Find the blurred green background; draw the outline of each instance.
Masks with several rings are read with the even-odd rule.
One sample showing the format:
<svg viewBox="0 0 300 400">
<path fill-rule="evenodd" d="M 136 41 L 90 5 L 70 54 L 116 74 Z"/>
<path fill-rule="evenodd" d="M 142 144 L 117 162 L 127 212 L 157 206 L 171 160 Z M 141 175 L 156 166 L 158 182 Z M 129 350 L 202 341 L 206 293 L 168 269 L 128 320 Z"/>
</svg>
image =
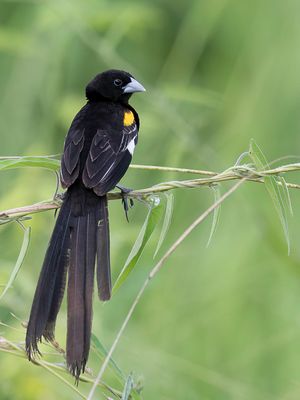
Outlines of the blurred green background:
<svg viewBox="0 0 300 400">
<path fill-rule="evenodd" d="M 84 103 L 84 86 L 96 73 L 109 68 L 127 69 L 148 89 L 145 94 L 135 95 L 131 102 L 138 111 L 141 119 L 140 141 L 134 157 L 136 163 L 196 168 L 220 171 L 232 165 L 241 153 L 247 150 L 251 136 L 260 144 L 269 160 L 300 154 L 300 1 L 260 0 L 246 1 L 234 0 L 190 1 L 168 0 L 138 1 L 70 0 L 0 1 L 0 156 L 60 154 L 67 130 L 74 115 Z M 299 245 L 300 193 L 293 191 L 294 218 L 290 220 L 291 253 L 288 257 L 281 226 L 264 186 L 248 183 L 224 203 L 217 232 L 210 246 L 206 248 L 211 221 L 205 221 L 172 256 L 147 290 L 121 340 L 114 357 L 125 373 L 132 371 L 144 381 L 143 399 L 178 400 L 269 399 L 291 400 L 300 398 L 300 249 Z M 24 341 L 24 332 L 10 312 L 14 313 L 22 320 L 27 320 L 41 264 L 54 221 L 53 211 L 36 215 L 28 224 L 33 228 L 30 248 L 17 280 L 0 305 L 0 320 L 19 330 L 0 327 L 0 335 L 12 340 Z M 77 398 L 73 391 L 44 370 L 5 353 L 0 353 L 0 400 L 71 399 Z M 104 306 L 95 297 L 93 331 L 108 348 L 111 344 L 143 280 L 154 263 L 153 254 L 158 236 L 157 232 L 130 278 L 112 300 Z M 0 210 L 49 199 L 55 190 L 55 176 L 50 172 L 34 169 L 23 169 L 0 173 Z M 110 205 L 113 277 L 120 271 L 146 215 L 146 208 L 138 202 L 130 213 L 130 224 L 126 223 L 119 201 Z M 162 251 L 213 201 L 212 193 L 205 188 L 197 190 L 176 190 L 172 224 Z M 6 282 L 17 258 L 23 233 L 15 223 L 0 229 L 0 285 Z M 129 170 L 123 182 L 128 187 L 139 188 L 185 176 L 175 174 Z M 66 325 L 65 304 L 57 324 L 57 339 L 64 345 Z M 93 352 L 89 363 L 95 372 L 101 367 Z M 79 389 L 85 394 L 91 385 L 81 383 Z M 295 173 L 288 180 L 300 182 Z"/>
</svg>

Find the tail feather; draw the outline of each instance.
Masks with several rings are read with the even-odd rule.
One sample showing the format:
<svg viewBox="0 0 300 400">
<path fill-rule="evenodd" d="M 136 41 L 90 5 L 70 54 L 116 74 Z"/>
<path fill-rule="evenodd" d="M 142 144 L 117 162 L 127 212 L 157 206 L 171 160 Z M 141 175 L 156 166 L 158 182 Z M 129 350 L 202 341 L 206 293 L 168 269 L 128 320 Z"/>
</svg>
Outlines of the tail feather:
<svg viewBox="0 0 300 400">
<path fill-rule="evenodd" d="M 46 254 L 35 293 L 27 329 L 26 338 L 26 351 L 30 360 L 34 353 L 38 351 L 38 342 L 41 341 L 42 336 L 45 335 L 46 339 L 52 339 L 56 317 L 64 288 L 63 284 L 66 268 L 69 237 L 69 224 L 71 209 L 67 198 L 62 206 L 58 217 L 55 226 Z M 55 294 L 60 291 L 59 301 Z"/>
<path fill-rule="evenodd" d="M 80 373 L 84 372 L 89 353 L 92 321 L 92 303 L 95 269 L 95 262 L 97 254 L 97 281 L 100 300 L 109 300 L 111 293 L 109 239 L 108 210 L 106 196 L 98 197 L 93 193 L 79 190 L 75 187 L 69 190 L 59 213 L 44 261 L 34 298 L 27 330 L 26 341 L 26 349 L 29 360 L 38 351 L 38 343 L 43 337 L 47 340 L 53 340 L 56 319 L 62 300 L 65 288 L 67 271 L 68 271 L 67 293 L 67 304 L 68 312 L 66 353 L 67 365 L 70 371 L 78 381 Z"/>
<path fill-rule="evenodd" d="M 111 280 L 110 257 L 110 243 L 109 224 L 108 209 L 107 198 L 108 197 L 104 196 L 98 199 L 101 200 L 99 210 L 99 215 L 97 231 L 97 275 L 98 293 L 100 300 L 105 301 L 109 300 L 111 296 Z"/>
<path fill-rule="evenodd" d="M 96 213 L 89 213 L 87 217 L 87 230 L 86 253 L 86 261 L 85 284 L 85 342 L 83 356 L 84 360 L 88 359 L 91 335 L 92 319 L 92 299 L 94 284 L 95 267 L 96 249 L 96 241 L 97 239 L 96 234 L 97 222 Z"/>
<path fill-rule="evenodd" d="M 87 223 L 85 215 L 84 217 L 77 217 L 77 218 L 71 232 L 71 250 L 68 280 L 68 296 L 67 300 L 68 306 L 68 317 L 67 340 L 67 363 L 70 370 L 74 376 L 79 377 L 80 373 L 84 370 L 86 360 L 83 357 L 85 337 L 84 339 L 85 325 L 85 301 L 84 297 L 85 293 L 85 275 L 86 253 L 86 248 L 85 246 Z"/>
<path fill-rule="evenodd" d="M 66 278 L 69 260 L 70 244 L 70 228 L 68 227 L 62 241 L 62 250 L 58 259 L 57 264 L 58 271 L 60 271 L 56 277 L 55 284 L 53 292 L 52 300 L 47 322 L 43 335 L 45 339 L 49 341 L 54 340 L 54 334 L 56 321 L 57 317 L 63 298 L 65 290 L 66 282 Z"/>
<path fill-rule="evenodd" d="M 67 341 L 67 364 L 72 374 L 78 379 L 81 372 L 84 372 L 89 353 L 92 321 L 92 300 L 94 281 L 95 260 L 96 252 L 96 230 L 97 222 L 95 212 L 90 212 L 85 216 L 81 216 L 76 219 L 71 235 L 71 252 L 68 281 L 68 318 Z"/>
</svg>

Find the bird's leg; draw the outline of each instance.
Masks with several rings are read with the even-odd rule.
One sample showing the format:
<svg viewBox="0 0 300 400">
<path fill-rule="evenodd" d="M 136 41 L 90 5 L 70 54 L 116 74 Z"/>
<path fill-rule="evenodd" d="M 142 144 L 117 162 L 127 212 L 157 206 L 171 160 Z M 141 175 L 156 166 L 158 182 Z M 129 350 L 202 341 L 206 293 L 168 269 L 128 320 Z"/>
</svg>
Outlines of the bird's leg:
<svg viewBox="0 0 300 400">
<path fill-rule="evenodd" d="M 133 190 L 120 185 L 116 185 L 117 188 L 121 191 L 122 201 L 123 206 L 127 222 L 129 222 L 128 213 L 129 208 L 132 208 L 134 204 L 133 199 L 131 198 L 129 198 L 129 205 L 128 202 L 128 197 L 127 195 Z"/>
</svg>

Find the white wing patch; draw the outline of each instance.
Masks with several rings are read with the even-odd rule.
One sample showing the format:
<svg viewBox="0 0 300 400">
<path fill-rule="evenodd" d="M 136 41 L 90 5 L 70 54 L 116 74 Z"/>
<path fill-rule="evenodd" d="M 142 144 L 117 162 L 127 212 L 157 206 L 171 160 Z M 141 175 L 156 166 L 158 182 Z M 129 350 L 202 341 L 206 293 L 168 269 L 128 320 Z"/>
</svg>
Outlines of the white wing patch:
<svg viewBox="0 0 300 400">
<path fill-rule="evenodd" d="M 135 138 L 133 138 L 129 143 L 127 147 L 127 149 L 132 156 L 135 148 Z"/>
</svg>

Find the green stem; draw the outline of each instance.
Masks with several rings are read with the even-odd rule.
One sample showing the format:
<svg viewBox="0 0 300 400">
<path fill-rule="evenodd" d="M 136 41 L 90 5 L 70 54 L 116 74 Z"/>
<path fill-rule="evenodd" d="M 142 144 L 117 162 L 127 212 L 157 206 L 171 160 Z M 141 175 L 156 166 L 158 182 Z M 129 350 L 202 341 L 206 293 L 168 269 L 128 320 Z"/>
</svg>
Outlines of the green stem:
<svg viewBox="0 0 300 400">
<path fill-rule="evenodd" d="M 116 347 L 131 317 L 143 294 L 145 290 L 149 284 L 152 278 L 160 271 L 162 267 L 165 262 L 178 247 L 190 234 L 197 226 L 201 223 L 233 193 L 246 181 L 246 178 L 243 178 L 226 192 L 223 196 L 211 206 L 194 221 L 181 235 L 173 244 L 169 249 L 159 261 L 153 268 L 144 282 L 135 299 L 132 304 L 126 317 L 120 329 L 117 334 L 115 339 L 105 359 L 95 380 L 92 388 L 86 400 L 92 400 L 97 386 L 101 379 Z"/>
</svg>

